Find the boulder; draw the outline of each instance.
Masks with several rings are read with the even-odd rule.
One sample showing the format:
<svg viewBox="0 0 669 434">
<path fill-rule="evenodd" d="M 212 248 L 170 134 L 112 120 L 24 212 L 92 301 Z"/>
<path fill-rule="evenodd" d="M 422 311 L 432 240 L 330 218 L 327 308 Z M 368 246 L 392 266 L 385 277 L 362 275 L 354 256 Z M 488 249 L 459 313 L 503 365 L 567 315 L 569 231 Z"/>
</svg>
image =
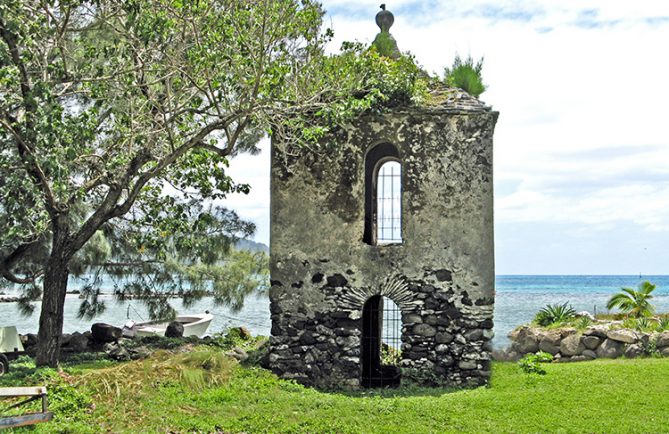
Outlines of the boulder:
<svg viewBox="0 0 669 434">
<path fill-rule="evenodd" d="M 561 341 L 560 348 L 560 352 L 564 356 L 571 356 L 580 355 L 585 348 L 581 341 L 581 337 L 577 334 L 573 334 L 568 336 Z"/>
<path fill-rule="evenodd" d="M 594 336 L 598 337 L 602 339 L 606 339 L 607 338 L 608 326 L 604 325 L 596 325 L 594 326 L 588 327 L 583 333 L 584 336 Z"/>
<path fill-rule="evenodd" d="M 71 337 L 72 335 L 68 333 L 63 333 L 61 336 L 60 342 L 60 346 L 62 347 L 66 347 L 70 343 Z"/>
<path fill-rule="evenodd" d="M 576 356 L 572 356 L 569 360 L 570 362 L 574 362 L 585 361 L 590 360 L 590 358 L 584 355 L 574 355 Z"/>
<path fill-rule="evenodd" d="M 582 341 L 585 347 L 590 350 L 594 350 L 599 346 L 602 341 L 599 337 L 592 335 L 590 336 L 584 336 L 582 337 Z"/>
<path fill-rule="evenodd" d="M 144 359 L 150 356 L 152 352 L 147 347 L 143 346 L 138 347 L 127 350 L 132 360 Z"/>
<path fill-rule="evenodd" d="M 25 349 L 36 346 L 38 342 L 37 334 L 29 333 L 21 337 L 22 343 Z"/>
<path fill-rule="evenodd" d="M 432 326 L 427 324 L 418 324 L 413 327 L 413 333 L 420 336 L 426 337 L 430 337 L 435 336 L 437 332 L 435 327 Z"/>
<path fill-rule="evenodd" d="M 554 355 L 560 351 L 559 346 L 562 338 L 560 332 L 555 330 L 551 330 L 549 331 L 543 331 L 538 334 L 539 344 L 539 349 Z"/>
<path fill-rule="evenodd" d="M 422 323 L 423 321 L 422 316 L 418 314 L 411 313 L 409 314 L 404 314 L 402 319 L 404 324 L 415 324 Z"/>
<path fill-rule="evenodd" d="M 637 344 L 631 344 L 626 347 L 626 348 L 624 352 L 624 356 L 627 358 L 635 358 L 643 355 L 644 354 L 644 350 L 642 346 Z"/>
<path fill-rule="evenodd" d="M 492 359 L 498 361 L 510 361 L 514 362 L 520 359 L 521 355 L 510 348 L 506 348 L 502 350 L 494 350 L 492 353 Z"/>
<path fill-rule="evenodd" d="M 562 339 L 563 339 L 568 336 L 576 334 L 579 334 L 577 329 L 575 328 L 562 328 L 561 327 L 560 332 Z"/>
<path fill-rule="evenodd" d="M 91 326 L 91 331 L 93 339 L 97 343 L 106 343 L 115 342 L 119 340 L 122 334 L 122 330 L 120 328 L 104 323 L 96 323 Z"/>
<path fill-rule="evenodd" d="M 538 332 L 538 337 L 540 341 L 540 345 L 543 342 L 555 346 L 559 346 L 562 336 L 560 332 L 556 330 L 550 330 L 546 331 Z"/>
<path fill-rule="evenodd" d="M 607 338 L 612 340 L 629 344 L 635 343 L 637 340 L 637 335 L 634 331 L 627 329 L 616 329 L 614 330 L 609 330 L 607 333 Z"/>
<path fill-rule="evenodd" d="M 624 348 L 624 343 L 610 339 L 605 339 L 603 343 L 596 349 L 596 354 L 598 358 L 615 358 L 619 357 L 623 354 Z"/>
<path fill-rule="evenodd" d="M 90 342 L 88 336 L 85 335 L 78 332 L 73 333 L 69 342 L 68 348 L 73 352 L 85 352 L 88 348 Z"/>
<path fill-rule="evenodd" d="M 597 358 L 597 354 L 593 350 L 589 349 L 587 349 L 582 352 L 582 356 L 583 356 L 590 360 L 592 359 L 596 359 Z"/>
<path fill-rule="evenodd" d="M 180 324 L 182 323 L 175 321 L 171 321 L 168 325 L 165 332 L 165 337 L 172 338 L 179 338 L 183 337 L 184 329 L 183 324 Z"/>
<path fill-rule="evenodd" d="M 590 319 L 591 321 L 595 321 L 596 317 L 589 312 L 587 311 L 580 311 L 575 314 L 575 317 L 584 317 Z"/>
<path fill-rule="evenodd" d="M 248 355 L 246 351 L 241 348 L 237 347 L 236 347 L 231 350 L 227 352 L 226 351 L 226 355 L 235 359 L 240 362 L 247 360 L 249 356 Z"/>
<path fill-rule="evenodd" d="M 669 357 L 669 347 L 665 347 L 660 350 L 660 354 L 665 357 Z"/>
<path fill-rule="evenodd" d="M 552 355 L 555 355 L 560 352 L 560 348 L 559 347 L 548 342 L 544 340 L 542 340 L 539 345 L 539 350 L 549 353 Z"/>
<path fill-rule="evenodd" d="M 511 332 L 508 336 L 513 340 L 512 349 L 521 354 L 535 353 L 539 348 L 539 343 L 538 338 L 534 330 L 528 327 L 524 326 Z"/>
<path fill-rule="evenodd" d="M 107 352 L 108 356 L 114 360 L 119 361 L 128 361 L 132 359 L 129 352 L 124 348 L 121 346 L 117 345 L 111 349 Z"/>
<path fill-rule="evenodd" d="M 656 345 L 657 348 L 660 348 L 669 347 L 669 331 L 664 331 L 657 336 Z"/>
<path fill-rule="evenodd" d="M 478 365 L 478 363 L 474 360 L 463 360 L 458 363 L 458 367 L 463 370 L 472 370 L 477 369 Z"/>
<path fill-rule="evenodd" d="M 435 341 L 439 344 L 448 344 L 452 342 L 454 338 L 455 337 L 451 334 L 447 332 L 440 332 L 435 335 Z"/>
<path fill-rule="evenodd" d="M 480 340 L 483 335 L 483 330 L 479 329 L 472 329 L 464 333 L 464 338 L 469 342 L 477 341 Z"/>
</svg>

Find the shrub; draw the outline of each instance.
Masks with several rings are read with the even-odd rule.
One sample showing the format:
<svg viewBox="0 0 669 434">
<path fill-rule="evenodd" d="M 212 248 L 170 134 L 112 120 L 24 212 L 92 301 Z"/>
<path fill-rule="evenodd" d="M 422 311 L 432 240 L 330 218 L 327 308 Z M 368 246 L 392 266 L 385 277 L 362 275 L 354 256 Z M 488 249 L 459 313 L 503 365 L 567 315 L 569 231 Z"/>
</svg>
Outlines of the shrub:
<svg viewBox="0 0 669 434">
<path fill-rule="evenodd" d="M 586 316 L 582 316 L 577 319 L 575 323 L 575 327 L 579 330 L 583 330 L 590 326 L 592 324 L 592 320 L 588 317 Z"/>
<path fill-rule="evenodd" d="M 452 67 L 445 69 L 445 81 L 450 86 L 460 88 L 476 98 L 486 90 L 486 86 L 483 84 L 481 70 L 482 72 L 483 57 L 476 64 L 471 56 L 467 57 L 464 61 L 456 54 Z"/>
<path fill-rule="evenodd" d="M 549 304 L 543 308 L 535 315 L 534 322 L 540 326 L 545 327 L 555 324 L 564 323 L 574 318 L 576 313 L 573 307 L 567 302 L 561 305 L 559 304 Z"/>
<path fill-rule="evenodd" d="M 540 375 L 545 375 L 546 373 L 545 369 L 539 363 L 549 363 L 553 361 L 553 356 L 546 352 L 540 351 L 535 354 L 529 354 L 524 357 L 518 361 L 519 367 L 526 373 L 530 374 L 534 373 Z"/>
<path fill-rule="evenodd" d="M 659 322 L 657 327 L 657 331 L 661 332 L 664 331 L 669 330 L 669 317 L 661 317 L 659 320 Z"/>
<path fill-rule="evenodd" d="M 654 308 L 649 300 L 653 298 L 651 293 L 655 290 L 656 286 L 648 281 L 644 281 L 638 285 L 638 291 L 630 288 L 621 288 L 621 292 L 614 295 L 610 298 L 607 304 L 607 309 L 618 308 L 629 316 L 637 318 L 650 316 L 654 313 Z"/>
<path fill-rule="evenodd" d="M 660 353 L 657 347 L 657 339 L 655 338 L 651 338 L 646 341 L 642 344 L 643 346 L 644 353 L 649 356 L 653 356 L 656 357 L 660 356 Z"/>
<path fill-rule="evenodd" d="M 382 343 L 381 348 L 381 353 L 380 355 L 382 365 L 387 365 L 398 366 L 402 358 L 401 351 L 385 343 Z"/>
<path fill-rule="evenodd" d="M 660 323 L 659 319 L 644 317 L 638 318 L 627 318 L 623 320 L 622 324 L 622 328 L 630 329 L 635 330 L 641 332 L 648 332 L 659 331 Z"/>
</svg>

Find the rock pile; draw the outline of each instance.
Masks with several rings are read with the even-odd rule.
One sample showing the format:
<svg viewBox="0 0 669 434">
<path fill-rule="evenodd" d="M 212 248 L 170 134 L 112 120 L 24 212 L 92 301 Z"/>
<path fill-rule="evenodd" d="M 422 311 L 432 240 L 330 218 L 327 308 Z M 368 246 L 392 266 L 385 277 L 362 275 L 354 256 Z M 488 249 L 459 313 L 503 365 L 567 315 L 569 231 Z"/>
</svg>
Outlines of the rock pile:
<svg viewBox="0 0 669 434">
<path fill-rule="evenodd" d="M 121 333 L 121 329 L 104 323 L 97 323 L 92 325 L 91 330 L 83 333 L 75 332 L 71 334 L 65 332 L 61 338 L 61 353 L 67 355 L 91 352 L 89 353 L 104 352 L 112 359 L 117 360 L 133 360 L 147 357 L 151 352 L 147 347 L 130 344 L 131 340 L 122 338 Z M 27 334 L 20 336 L 25 352 L 29 355 L 34 356 L 37 350 L 38 338 L 36 334 Z"/>
<path fill-rule="evenodd" d="M 669 331 L 648 333 L 622 328 L 610 328 L 609 324 L 591 326 L 582 331 L 572 328 L 564 328 L 548 330 L 526 326 L 519 327 L 508 335 L 513 344 L 497 356 L 498 359 L 509 360 L 516 360 L 524 355 L 542 351 L 552 354 L 559 361 L 581 361 L 599 358 L 616 358 L 620 357 L 633 358 L 656 352 L 664 356 L 669 356 Z"/>
</svg>

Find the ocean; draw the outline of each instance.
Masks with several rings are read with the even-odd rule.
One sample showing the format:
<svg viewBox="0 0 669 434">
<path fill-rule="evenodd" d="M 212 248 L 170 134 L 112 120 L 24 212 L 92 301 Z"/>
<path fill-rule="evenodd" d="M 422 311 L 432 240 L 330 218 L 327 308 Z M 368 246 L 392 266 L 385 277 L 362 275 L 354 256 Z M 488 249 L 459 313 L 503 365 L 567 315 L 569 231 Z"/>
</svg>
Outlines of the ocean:
<svg viewBox="0 0 669 434">
<path fill-rule="evenodd" d="M 607 299 L 622 287 L 636 287 L 641 281 L 648 280 L 657 285 L 652 301 L 658 312 L 669 312 L 669 276 L 578 275 L 499 275 L 496 279 L 496 290 L 493 346 L 498 349 L 509 345 L 507 334 L 517 326 L 531 321 L 537 311 L 548 304 L 569 302 L 577 311 L 606 312 Z M 223 331 L 232 326 L 246 326 L 253 334 L 268 335 L 270 331 L 269 301 L 266 296 L 249 297 L 240 312 L 232 312 L 227 308 L 214 306 L 210 299 L 203 299 L 187 309 L 183 308 L 178 299 L 174 299 L 174 307 L 181 313 L 196 313 L 208 310 L 215 316 L 208 332 L 213 333 Z M 89 330 L 92 322 L 104 322 L 121 326 L 128 318 L 139 321 L 148 319 L 146 309 L 138 302 L 118 303 L 110 296 L 105 299 L 107 308 L 103 314 L 91 321 L 77 319 L 76 315 L 80 301 L 76 295 L 68 295 L 66 299 L 64 333 Z M 36 333 L 38 321 L 39 302 L 35 315 L 23 318 L 18 312 L 15 303 L 0 303 L 0 326 L 16 325 L 20 333 Z"/>
</svg>

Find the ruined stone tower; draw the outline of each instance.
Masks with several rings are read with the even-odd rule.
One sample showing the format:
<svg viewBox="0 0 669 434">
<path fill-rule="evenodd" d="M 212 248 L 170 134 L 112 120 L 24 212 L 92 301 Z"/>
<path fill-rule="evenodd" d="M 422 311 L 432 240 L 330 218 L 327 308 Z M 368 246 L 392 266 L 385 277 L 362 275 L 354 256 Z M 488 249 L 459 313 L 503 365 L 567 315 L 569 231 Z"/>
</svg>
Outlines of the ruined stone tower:
<svg viewBox="0 0 669 434">
<path fill-rule="evenodd" d="M 337 140 L 337 145 L 326 153 L 291 149 L 289 154 L 281 143 L 273 143 L 271 190 L 271 310 L 270 367 L 279 375 L 310 385 L 347 388 L 394 385 L 407 378 L 423 384 L 469 386 L 485 384 L 489 378 L 494 294 L 492 142 L 497 113 L 463 92 L 454 90 L 443 97 L 443 102 L 431 106 L 397 108 L 380 115 L 367 115 L 353 122 Z"/>
</svg>

